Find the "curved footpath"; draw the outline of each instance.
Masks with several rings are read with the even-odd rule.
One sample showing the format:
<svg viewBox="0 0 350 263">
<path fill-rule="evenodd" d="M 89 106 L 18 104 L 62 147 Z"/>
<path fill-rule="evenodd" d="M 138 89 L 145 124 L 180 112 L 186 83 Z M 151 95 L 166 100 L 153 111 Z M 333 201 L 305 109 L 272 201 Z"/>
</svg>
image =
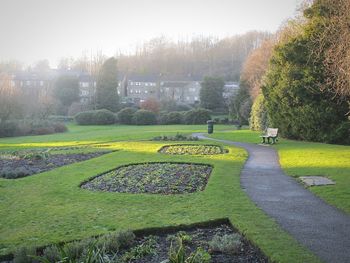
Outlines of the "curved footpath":
<svg viewBox="0 0 350 263">
<path fill-rule="evenodd" d="M 296 180 L 284 174 L 280 166 L 278 155 L 275 150 L 271 147 L 215 139 L 206 137 L 202 134 L 194 134 L 200 138 L 212 140 L 244 148 L 248 151 L 249 157 L 241 173 L 241 186 L 256 205 L 277 221 L 283 229 L 290 233 L 293 237 L 316 254 L 322 261 L 333 263 L 345 263 L 350 262 L 350 217 L 333 206 L 329 205 L 299 184 Z"/>
</svg>

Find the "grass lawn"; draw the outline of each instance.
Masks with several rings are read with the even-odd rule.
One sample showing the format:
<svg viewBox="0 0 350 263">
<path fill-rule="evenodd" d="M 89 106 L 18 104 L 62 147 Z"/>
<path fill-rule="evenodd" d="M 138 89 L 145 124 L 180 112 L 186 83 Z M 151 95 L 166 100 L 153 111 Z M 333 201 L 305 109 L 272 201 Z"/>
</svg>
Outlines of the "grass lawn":
<svg viewBox="0 0 350 263">
<path fill-rule="evenodd" d="M 314 193 L 322 198 L 329 203 L 350 214 L 350 146 L 333 145 L 329 144 L 306 142 L 280 139 L 278 143 L 274 146 L 278 151 L 280 159 L 280 163 L 285 172 L 289 175 L 295 177 L 314 175 L 320 175 L 325 176 L 335 181 L 336 185 L 312 187 L 308 188 Z M 211 137 L 234 141 L 254 143 L 258 143 L 260 138 L 258 137 L 260 133 L 247 130 L 237 130 L 239 131 L 222 132 L 214 133 Z"/>
<path fill-rule="evenodd" d="M 271 260 L 279 262 L 319 262 L 312 254 L 298 243 L 252 203 L 240 186 L 239 173 L 248 155 L 243 149 L 225 146 L 229 153 L 212 155 L 169 155 L 156 152 L 162 147 L 175 142 L 152 142 L 144 140 L 159 135 L 173 135 L 177 133 L 187 134 L 206 130 L 206 126 L 84 126 L 69 125 L 70 131 L 64 134 L 0 139 L 0 150 L 16 150 L 25 148 L 93 144 L 82 150 L 87 151 L 94 147 L 112 149 L 117 151 L 86 161 L 62 167 L 43 173 L 15 180 L 0 179 L 0 254 L 6 254 L 21 246 L 33 245 L 37 246 L 83 238 L 116 230 L 137 229 L 195 223 L 221 218 L 229 218 L 232 224 L 236 227 L 254 243 L 258 245 Z M 187 162 L 211 164 L 214 168 L 205 191 L 188 194 L 174 195 L 166 195 L 96 192 L 79 188 L 80 183 L 96 175 L 125 164 L 143 162 Z M 232 129 L 232 126 L 216 126 L 216 131 Z M 200 141 L 198 142 L 180 142 L 178 143 L 204 144 L 209 142 Z"/>
</svg>

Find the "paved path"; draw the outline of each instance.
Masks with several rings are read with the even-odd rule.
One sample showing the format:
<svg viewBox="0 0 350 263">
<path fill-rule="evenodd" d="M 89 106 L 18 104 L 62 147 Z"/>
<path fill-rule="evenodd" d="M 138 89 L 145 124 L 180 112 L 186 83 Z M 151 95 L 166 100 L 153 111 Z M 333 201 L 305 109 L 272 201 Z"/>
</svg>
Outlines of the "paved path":
<svg viewBox="0 0 350 263">
<path fill-rule="evenodd" d="M 272 217 L 288 232 L 297 240 L 312 251 L 324 261 L 332 263 L 350 263 L 350 217 L 341 211 L 327 204 L 308 190 L 303 187 L 294 179 L 284 174 L 280 166 L 278 156 L 276 152 L 272 147 L 207 138 L 202 134 L 195 134 L 201 138 L 213 140 L 245 148 L 249 152 L 249 157 L 241 173 L 241 186 L 247 193 L 254 203 Z"/>
</svg>

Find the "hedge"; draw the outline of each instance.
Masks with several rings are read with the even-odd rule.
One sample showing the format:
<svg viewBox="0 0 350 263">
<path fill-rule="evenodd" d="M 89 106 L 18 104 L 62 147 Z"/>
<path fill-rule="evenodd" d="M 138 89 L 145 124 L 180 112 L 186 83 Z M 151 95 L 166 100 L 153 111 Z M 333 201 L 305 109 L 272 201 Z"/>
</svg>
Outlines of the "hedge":
<svg viewBox="0 0 350 263">
<path fill-rule="evenodd" d="M 81 112 L 76 115 L 74 117 L 77 124 L 82 125 L 101 125 L 114 124 L 116 121 L 116 117 L 114 113 L 108 110 L 103 109 L 101 110 L 97 110 Z"/>
</svg>

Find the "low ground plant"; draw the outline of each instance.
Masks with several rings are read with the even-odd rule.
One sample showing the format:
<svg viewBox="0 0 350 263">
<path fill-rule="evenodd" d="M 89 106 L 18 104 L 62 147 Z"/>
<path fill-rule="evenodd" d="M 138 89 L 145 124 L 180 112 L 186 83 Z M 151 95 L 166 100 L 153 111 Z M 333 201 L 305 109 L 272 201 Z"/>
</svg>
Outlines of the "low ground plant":
<svg viewBox="0 0 350 263">
<path fill-rule="evenodd" d="M 220 146 L 216 145 L 194 145 L 185 144 L 181 145 L 168 145 L 161 148 L 159 152 L 166 154 L 181 155 L 210 155 L 221 154 L 225 152 Z"/>
<path fill-rule="evenodd" d="M 155 137 L 151 140 L 156 141 L 197 141 L 200 139 L 196 136 L 192 136 L 188 135 L 188 136 L 181 134 L 178 133 L 174 136 L 170 136 L 164 135 Z"/>
<path fill-rule="evenodd" d="M 213 239 L 209 242 L 209 247 L 211 251 L 216 252 L 227 253 L 232 254 L 236 254 L 239 250 L 240 249 L 242 244 L 240 235 L 236 233 L 232 233 L 234 234 L 222 235 L 224 236 L 219 235 L 215 235 Z"/>
<path fill-rule="evenodd" d="M 123 166 L 102 175 L 96 177 L 82 184 L 82 188 L 95 191 L 121 192 L 136 193 L 145 193 L 168 194 L 190 193 L 203 190 L 207 182 L 212 169 L 211 165 L 184 163 L 145 163 L 141 164 L 135 164 Z"/>
</svg>

